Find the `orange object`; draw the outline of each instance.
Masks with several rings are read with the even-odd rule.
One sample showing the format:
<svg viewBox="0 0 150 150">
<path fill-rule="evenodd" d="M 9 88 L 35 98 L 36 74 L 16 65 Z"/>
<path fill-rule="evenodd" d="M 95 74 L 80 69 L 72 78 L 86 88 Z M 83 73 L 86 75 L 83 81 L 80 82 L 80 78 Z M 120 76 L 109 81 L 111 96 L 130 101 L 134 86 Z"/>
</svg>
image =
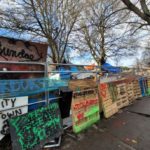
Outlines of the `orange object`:
<svg viewBox="0 0 150 150">
<path fill-rule="evenodd" d="M 95 64 L 93 64 L 91 65 L 83 67 L 87 70 L 94 70 L 95 66 Z"/>
</svg>

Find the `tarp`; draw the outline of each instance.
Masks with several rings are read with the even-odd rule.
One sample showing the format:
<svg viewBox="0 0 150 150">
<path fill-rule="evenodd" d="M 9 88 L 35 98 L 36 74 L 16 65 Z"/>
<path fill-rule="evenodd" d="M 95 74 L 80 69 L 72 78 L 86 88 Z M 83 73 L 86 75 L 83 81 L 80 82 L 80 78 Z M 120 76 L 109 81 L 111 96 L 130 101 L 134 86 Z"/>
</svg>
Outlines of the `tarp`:
<svg viewBox="0 0 150 150">
<path fill-rule="evenodd" d="M 102 66 L 102 71 L 106 71 L 110 73 L 120 73 L 121 72 L 121 68 L 119 67 L 115 67 L 113 66 L 108 63 L 104 63 Z"/>
<path fill-rule="evenodd" d="M 56 70 L 59 71 L 60 77 L 60 79 L 64 80 L 64 79 L 66 80 L 67 78 L 67 80 L 72 78 L 75 79 L 81 79 L 90 78 L 94 78 L 95 76 L 95 74 L 91 72 L 91 73 L 82 66 L 58 66 L 60 67 Z M 85 71 L 84 72 L 84 73 L 81 72 Z"/>
<path fill-rule="evenodd" d="M 36 94 L 47 91 L 52 91 L 64 86 L 68 86 L 68 80 L 58 80 L 47 78 L 36 78 L 32 79 L 28 79 L 12 80 L 0 80 L 0 98 L 10 97 L 23 96 L 27 96 Z"/>
</svg>

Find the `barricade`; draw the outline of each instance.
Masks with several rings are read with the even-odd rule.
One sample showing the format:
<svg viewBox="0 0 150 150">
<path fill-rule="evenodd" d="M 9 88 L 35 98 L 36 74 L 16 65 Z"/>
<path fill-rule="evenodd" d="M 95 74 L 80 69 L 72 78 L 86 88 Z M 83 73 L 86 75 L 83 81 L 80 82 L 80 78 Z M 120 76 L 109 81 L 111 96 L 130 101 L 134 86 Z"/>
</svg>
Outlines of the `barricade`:
<svg viewBox="0 0 150 150">
<path fill-rule="evenodd" d="M 147 89 L 148 87 L 147 91 L 148 97 L 150 94 L 150 78 L 148 76 L 147 81 Z"/>
<path fill-rule="evenodd" d="M 142 97 L 141 91 L 138 79 L 136 77 L 133 81 L 133 88 L 135 100 L 136 99 L 140 97 Z"/>
<path fill-rule="evenodd" d="M 119 80 L 106 83 L 100 83 L 99 88 L 100 98 L 100 102 L 102 105 L 103 110 L 105 118 L 109 118 L 110 117 L 116 113 L 118 112 L 118 110 L 122 108 L 127 106 L 132 103 L 138 98 L 141 97 L 141 91 L 138 78 L 136 77 L 130 77 L 126 78 L 120 79 Z M 144 83 L 145 81 L 144 85 L 147 85 L 147 81 L 145 78 Z"/>
<path fill-rule="evenodd" d="M 104 114 L 105 118 L 108 118 L 113 115 L 117 112 L 118 112 L 118 108 L 117 107 L 116 102 L 114 102 L 112 101 L 112 97 L 110 93 L 109 86 L 107 83 L 101 83 L 99 86 L 99 91 L 101 99 L 100 99 L 101 101 Z"/>
<path fill-rule="evenodd" d="M 129 78 L 127 79 L 126 80 L 127 92 L 129 103 L 130 104 L 134 102 L 136 98 L 135 99 L 134 93 L 134 89 L 133 80 L 135 79 L 131 78 Z"/>
<path fill-rule="evenodd" d="M 128 105 L 129 105 L 128 97 L 127 93 L 127 89 L 126 82 L 125 80 L 118 80 L 120 81 L 115 81 L 111 83 L 116 87 L 116 92 L 117 90 L 116 95 L 116 102 L 118 109 L 122 108 Z"/>
<path fill-rule="evenodd" d="M 73 127 L 73 131 L 76 133 L 78 133 L 89 127 L 93 124 L 97 122 L 100 118 L 99 111 L 99 105 L 98 94 L 96 89 L 90 89 L 88 90 L 81 91 L 79 92 L 75 92 L 73 93 L 72 106 L 72 113 Z"/>
<path fill-rule="evenodd" d="M 96 82 L 92 79 L 87 79 L 83 80 L 78 80 L 70 81 L 69 86 L 71 90 L 73 90 L 72 106 L 71 107 L 72 113 L 73 129 L 74 133 L 79 133 L 84 130 L 91 126 L 93 124 L 100 120 L 100 113 L 99 115 L 100 110 L 99 105 L 98 92 L 96 86 Z"/>
<path fill-rule="evenodd" d="M 147 78 L 145 77 L 141 77 L 140 79 L 139 77 L 139 82 L 141 90 L 142 97 L 143 96 L 147 96 L 147 92 L 148 88 L 147 83 Z"/>
</svg>

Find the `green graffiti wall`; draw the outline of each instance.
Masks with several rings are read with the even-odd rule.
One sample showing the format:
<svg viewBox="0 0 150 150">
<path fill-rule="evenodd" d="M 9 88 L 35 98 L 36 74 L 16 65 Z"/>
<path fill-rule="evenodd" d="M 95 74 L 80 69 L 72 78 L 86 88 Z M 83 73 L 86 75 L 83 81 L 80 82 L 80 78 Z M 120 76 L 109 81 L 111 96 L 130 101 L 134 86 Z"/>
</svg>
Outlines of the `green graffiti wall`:
<svg viewBox="0 0 150 150">
<path fill-rule="evenodd" d="M 56 103 L 52 103 L 45 107 L 43 107 L 34 111 L 21 116 L 15 117 L 9 120 L 10 130 L 12 142 L 13 150 L 39 150 L 43 147 L 45 143 L 56 137 L 59 137 L 62 133 L 63 132 L 62 123 L 60 116 L 60 113 L 58 104 L 55 102 Z"/>
</svg>

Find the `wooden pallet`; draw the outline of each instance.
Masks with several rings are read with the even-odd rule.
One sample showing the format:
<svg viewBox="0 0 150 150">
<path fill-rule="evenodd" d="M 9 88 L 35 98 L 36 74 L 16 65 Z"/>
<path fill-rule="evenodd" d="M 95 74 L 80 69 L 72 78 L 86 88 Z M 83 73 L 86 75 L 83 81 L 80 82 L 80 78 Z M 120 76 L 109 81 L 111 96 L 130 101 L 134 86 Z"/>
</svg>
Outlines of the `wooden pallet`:
<svg viewBox="0 0 150 150">
<path fill-rule="evenodd" d="M 104 109 L 113 104 L 112 100 L 110 99 L 111 100 L 103 101 L 102 103 L 103 109 Z"/>
<path fill-rule="evenodd" d="M 104 114 L 105 118 L 108 118 L 112 116 L 118 112 L 118 108 L 115 102 L 105 108 L 104 110 Z"/>
<path fill-rule="evenodd" d="M 125 99 L 121 99 L 116 102 L 118 109 L 120 109 L 129 105 L 129 101 L 128 98 L 123 98 Z"/>
</svg>

